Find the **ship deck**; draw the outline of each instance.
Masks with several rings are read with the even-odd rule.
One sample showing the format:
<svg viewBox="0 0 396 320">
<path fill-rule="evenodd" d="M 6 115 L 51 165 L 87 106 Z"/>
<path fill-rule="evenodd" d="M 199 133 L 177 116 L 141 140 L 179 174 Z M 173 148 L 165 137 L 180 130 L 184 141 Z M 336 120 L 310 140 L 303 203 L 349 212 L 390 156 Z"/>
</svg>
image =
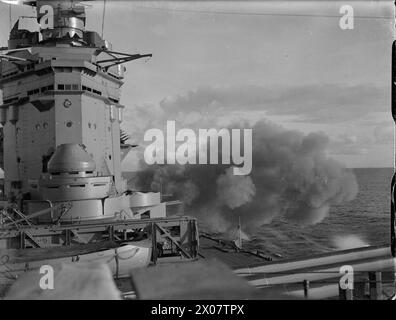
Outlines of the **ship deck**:
<svg viewBox="0 0 396 320">
<path fill-rule="evenodd" d="M 138 269 L 132 270 L 129 276 L 115 279 L 118 288 L 126 299 L 166 299 L 173 298 L 194 299 L 208 297 L 227 299 L 302 299 L 306 298 L 317 299 L 338 299 L 340 294 L 339 287 L 340 278 L 345 274 L 339 271 L 341 267 L 347 265 L 353 267 L 355 288 L 352 292 L 354 299 L 376 299 L 374 293 L 382 299 L 387 299 L 395 293 L 394 281 L 395 263 L 388 246 L 373 246 L 340 251 L 334 251 L 303 257 L 289 259 L 270 257 L 260 252 L 238 249 L 232 241 L 216 238 L 201 232 L 199 240 L 199 246 L 198 261 L 162 258 L 158 259 L 157 264 L 145 269 Z M 376 284 L 380 285 L 378 290 L 371 290 L 372 280 L 368 280 L 374 275 Z M 304 288 L 304 283 L 308 283 L 308 287 Z"/>
<path fill-rule="evenodd" d="M 259 252 L 255 252 L 242 250 L 238 250 L 234 244 L 230 241 L 225 240 L 221 239 L 217 239 L 205 234 L 200 234 L 199 253 L 200 258 L 205 259 L 210 259 L 214 258 L 219 260 L 227 265 L 232 269 L 237 269 L 249 266 L 262 265 L 266 265 L 269 261 L 269 257 L 264 255 Z"/>
<path fill-rule="evenodd" d="M 389 298 L 395 291 L 395 262 L 391 255 L 389 246 L 371 246 L 340 251 L 336 250 L 306 257 L 289 258 L 285 259 L 280 258 L 270 261 L 269 257 L 257 252 L 238 250 L 232 242 L 213 238 L 205 234 L 200 236 L 200 257 L 205 260 L 214 258 L 229 266 L 233 272 L 258 290 L 256 295 L 262 299 L 300 299 L 305 297 L 303 282 L 309 282 L 309 297 L 315 299 L 328 299 L 339 298 L 339 282 L 343 274 L 339 269 L 343 266 L 352 266 L 355 286 L 353 294 L 356 299 L 369 299 L 370 292 L 369 287 L 369 273 L 378 277 L 376 281 L 381 283 L 382 299 Z"/>
</svg>

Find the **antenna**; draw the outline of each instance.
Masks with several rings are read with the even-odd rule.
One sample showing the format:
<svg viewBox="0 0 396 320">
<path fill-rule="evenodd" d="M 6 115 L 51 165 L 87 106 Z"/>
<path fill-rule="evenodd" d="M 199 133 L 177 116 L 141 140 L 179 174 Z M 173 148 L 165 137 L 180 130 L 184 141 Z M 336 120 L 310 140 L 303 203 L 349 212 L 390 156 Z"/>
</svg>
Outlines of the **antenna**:
<svg viewBox="0 0 396 320">
<path fill-rule="evenodd" d="M 101 36 L 103 40 L 104 32 L 105 19 L 106 9 L 106 0 L 104 0 L 103 5 L 103 9 L 102 24 L 102 32 Z"/>
<path fill-rule="evenodd" d="M 241 222 L 240 215 L 239 217 L 238 233 L 238 240 L 239 248 L 242 249 L 242 239 Z"/>
<path fill-rule="evenodd" d="M 162 180 L 162 176 L 160 176 L 160 198 L 162 202 L 163 192 L 163 187 Z"/>
<path fill-rule="evenodd" d="M 11 31 L 12 29 L 12 8 L 10 3 L 9 5 L 9 27 Z"/>
</svg>

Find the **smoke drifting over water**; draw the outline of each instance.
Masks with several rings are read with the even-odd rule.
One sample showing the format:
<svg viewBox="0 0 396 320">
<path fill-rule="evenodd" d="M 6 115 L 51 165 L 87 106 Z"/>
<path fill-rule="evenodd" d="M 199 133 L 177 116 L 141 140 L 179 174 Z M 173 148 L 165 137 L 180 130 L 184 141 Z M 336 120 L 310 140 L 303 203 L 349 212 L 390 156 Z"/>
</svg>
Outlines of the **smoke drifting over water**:
<svg viewBox="0 0 396 320">
<path fill-rule="evenodd" d="M 334 246 L 339 250 L 344 250 L 357 248 L 369 246 L 369 244 L 357 236 L 353 235 L 350 235 L 346 236 L 340 236 L 334 237 L 333 242 Z"/>
<path fill-rule="evenodd" d="M 326 149 L 330 140 L 324 133 L 312 133 L 305 135 L 296 131 L 291 131 L 266 121 L 260 121 L 253 126 L 253 166 L 250 176 L 233 176 L 230 165 L 162 165 L 146 166 L 138 175 L 136 183 L 140 188 L 158 190 L 161 183 L 163 193 L 173 195 L 185 203 L 186 213 L 200 218 L 214 231 L 225 232 L 236 227 L 239 215 L 246 232 L 252 231 L 280 216 L 301 224 L 314 224 L 323 220 L 328 214 L 331 206 L 354 199 L 358 191 L 358 187 L 354 174 L 326 155 Z"/>
</svg>

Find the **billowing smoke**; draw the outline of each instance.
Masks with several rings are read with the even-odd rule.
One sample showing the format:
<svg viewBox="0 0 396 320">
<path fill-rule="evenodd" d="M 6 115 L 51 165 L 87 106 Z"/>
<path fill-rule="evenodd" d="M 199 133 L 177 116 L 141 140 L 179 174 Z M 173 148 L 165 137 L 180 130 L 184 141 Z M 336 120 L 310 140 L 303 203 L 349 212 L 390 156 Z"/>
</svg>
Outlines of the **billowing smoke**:
<svg viewBox="0 0 396 320">
<path fill-rule="evenodd" d="M 252 171 L 249 176 L 234 176 L 229 165 L 162 165 L 146 166 L 138 175 L 136 182 L 139 188 L 158 190 L 161 184 L 163 193 L 173 195 L 184 202 L 186 214 L 197 216 L 215 231 L 224 232 L 235 227 L 240 216 L 245 231 L 252 231 L 264 224 L 268 224 L 276 217 L 282 217 L 301 224 L 314 224 L 323 220 L 329 213 L 330 207 L 355 198 L 358 188 L 354 174 L 326 155 L 326 149 L 330 140 L 324 133 L 311 133 L 307 135 L 296 131 L 290 131 L 267 121 L 259 121 L 252 127 L 253 137 Z"/>
<path fill-rule="evenodd" d="M 345 236 L 337 236 L 333 238 L 333 245 L 339 250 L 344 250 L 358 248 L 369 246 L 369 244 L 362 239 L 357 236 L 353 235 L 349 235 Z"/>
</svg>

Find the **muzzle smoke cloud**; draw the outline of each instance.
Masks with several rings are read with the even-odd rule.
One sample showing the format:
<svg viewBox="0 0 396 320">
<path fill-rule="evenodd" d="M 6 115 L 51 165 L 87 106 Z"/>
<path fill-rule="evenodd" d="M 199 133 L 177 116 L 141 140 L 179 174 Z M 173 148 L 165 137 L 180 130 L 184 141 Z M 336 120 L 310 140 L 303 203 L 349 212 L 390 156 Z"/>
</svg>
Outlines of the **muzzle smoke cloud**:
<svg viewBox="0 0 396 320">
<path fill-rule="evenodd" d="M 358 191 L 358 187 L 354 174 L 326 155 L 326 149 L 330 140 L 324 133 L 311 133 L 307 135 L 296 131 L 290 131 L 267 121 L 259 121 L 253 127 L 253 164 L 250 176 L 234 176 L 230 165 L 144 165 L 144 169 L 137 175 L 136 186 L 149 190 L 159 190 L 161 184 L 163 193 L 172 195 L 184 202 L 186 213 L 200 218 L 214 231 L 224 232 L 235 227 L 240 216 L 245 231 L 252 231 L 264 224 L 268 224 L 276 217 L 282 217 L 301 224 L 314 224 L 320 222 L 328 215 L 330 207 L 354 199 Z"/>
<path fill-rule="evenodd" d="M 369 246 L 369 244 L 365 241 L 359 237 L 355 235 L 349 235 L 345 236 L 337 236 L 333 238 L 333 245 L 339 250 L 344 250 L 358 248 Z"/>
</svg>

